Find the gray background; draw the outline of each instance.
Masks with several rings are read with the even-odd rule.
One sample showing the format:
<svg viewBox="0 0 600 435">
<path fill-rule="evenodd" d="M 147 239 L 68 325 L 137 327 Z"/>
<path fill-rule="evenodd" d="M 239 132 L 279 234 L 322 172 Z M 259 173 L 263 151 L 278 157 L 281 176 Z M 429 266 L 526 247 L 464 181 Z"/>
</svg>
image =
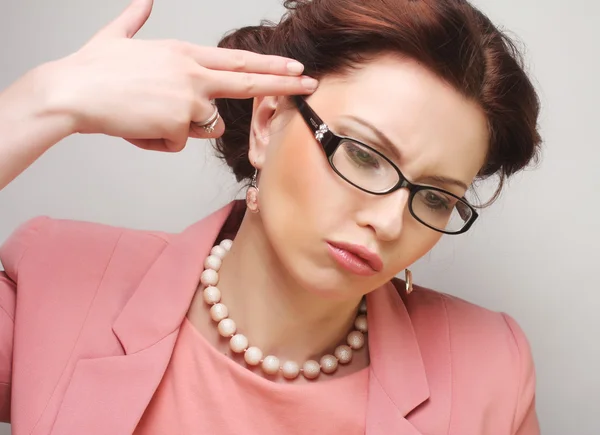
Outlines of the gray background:
<svg viewBox="0 0 600 435">
<path fill-rule="evenodd" d="M 600 37 L 595 29 L 600 13 L 600 4 L 591 0 L 502 0 L 477 0 L 477 4 L 498 23 L 506 27 L 527 46 L 527 58 L 544 104 L 542 128 L 546 141 L 541 168 L 517 176 L 494 207 L 484 211 L 479 222 L 467 236 L 447 238 L 413 268 L 416 282 L 513 315 L 528 335 L 532 346 L 538 374 L 538 411 L 544 435 L 600 435 L 600 348 L 598 337 L 600 330 L 600 279 L 597 267 L 600 176 L 597 169 L 599 157 L 597 102 L 600 98 Z M 193 140 L 181 154 L 171 155 L 143 152 L 117 139 L 95 136 L 69 138 L 51 150 L 0 194 L 0 242 L 25 219 L 42 214 L 143 228 L 178 231 L 239 194 L 239 187 L 221 164 L 214 159 L 207 142 Z M 0 89 L 8 85 L 30 67 L 73 52 L 126 5 L 126 0 L 2 0 L 0 4 Z M 218 1 L 156 0 L 153 16 L 139 36 L 150 38 L 180 38 L 202 44 L 215 44 L 222 33 L 236 26 L 256 23 L 263 17 L 277 17 L 282 10 L 278 0 L 222 0 Z M 0 425 L 0 435 L 9 433 L 8 427 Z"/>
</svg>

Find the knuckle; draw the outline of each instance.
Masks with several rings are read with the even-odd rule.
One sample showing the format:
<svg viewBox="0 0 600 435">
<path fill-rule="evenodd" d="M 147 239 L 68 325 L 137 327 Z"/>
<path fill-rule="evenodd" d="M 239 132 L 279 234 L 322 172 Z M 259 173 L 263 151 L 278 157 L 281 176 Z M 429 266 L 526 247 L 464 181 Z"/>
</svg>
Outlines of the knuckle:
<svg viewBox="0 0 600 435">
<path fill-rule="evenodd" d="M 244 71 L 247 66 L 247 59 L 245 55 L 242 51 L 235 51 L 232 56 L 232 70 L 237 71 Z"/>
<path fill-rule="evenodd" d="M 180 128 L 186 127 L 190 124 L 192 116 L 193 110 L 194 105 L 193 98 L 189 97 L 182 105 L 176 116 L 177 126 Z"/>
<path fill-rule="evenodd" d="M 246 92 L 251 93 L 255 90 L 256 86 L 256 81 L 255 77 L 251 74 L 248 73 L 244 73 L 243 78 L 243 85 Z"/>
<path fill-rule="evenodd" d="M 194 83 L 199 82 L 201 82 L 207 79 L 206 74 L 206 69 L 194 63 L 189 63 L 187 67 L 187 75 Z"/>
<path fill-rule="evenodd" d="M 190 99 L 194 101 L 198 99 L 198 95 L 201 93 L 205 93 L 209 85 L 209 77 L 205 69 L 196 65 L 191 65 L 187 70 L 187 88 L 189 93 Z"/>
<path fill-rule="evenodd" d="M 166 131 L 162 133 L 169 135 L 172 135 L 174 131 L 177 131 L 186 126 L 190 123 L 190 114 L 189 103 L 186 102 L 179 104 L 177 108 L 173 108 L 169 118 L 169 122 L 165 126 Z"/>
<path fill-rule="evenodd" d="M 267 64 L 268 70 L 273 72 L 279 70 L 281 66 L 281 62 L 280 62 L 272 57 L 268 59 Z"/>
<path fill-rule="evenodd" d="M 171 142 L 169 148 L 172 152 L 182 152 L 185 147 L 185 141 L 181 139 L 177 139 L 179 140 L 173 141 Z"/>
<path fill-rule="evenodd" d="M 183 46 L 181 42 L 177 40 L 173 39 L 169 39 L 164 41 L 163 40 L 163 45 L 167 51 L 171 54 L 179 54 L 183 52 Z"/>
</svg>

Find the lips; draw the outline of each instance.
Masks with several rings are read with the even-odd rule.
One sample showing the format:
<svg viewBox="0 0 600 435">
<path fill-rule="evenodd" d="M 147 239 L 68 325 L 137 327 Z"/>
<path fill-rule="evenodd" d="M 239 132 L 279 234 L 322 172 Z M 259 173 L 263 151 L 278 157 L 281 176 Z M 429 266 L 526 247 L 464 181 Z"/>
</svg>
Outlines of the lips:
<svg viewBox="0 0 600 435">
<path fill-rule="evenodd" d="M 380 256 L 361 245 L 352 244 L 343 242 L 331 242 L 330 240 L 329 244 L 334 247 L 346 251 L 364 262 L 370 266 L 375 272 L 380 272 L 383 268 L 383 262 Z"/>
</svg>

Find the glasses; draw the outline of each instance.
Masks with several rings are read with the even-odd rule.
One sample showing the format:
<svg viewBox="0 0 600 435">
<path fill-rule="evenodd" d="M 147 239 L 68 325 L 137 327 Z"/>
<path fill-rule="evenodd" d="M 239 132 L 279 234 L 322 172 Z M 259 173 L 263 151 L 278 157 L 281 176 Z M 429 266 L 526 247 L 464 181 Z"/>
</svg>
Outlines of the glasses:
<svg viewBox="0 0 600 435">
<path fill-rule="evenodd" d="M 395 164 L 378 150 L 358 140 L 333 133 L 329 128 L 301 96 L 292 96 L 293 100 L 306 123 L 312 131 L 316 140 L 321 144 L 331 167 L 342 179 L 362 191 L 375 195 L 386 195 L 403 188 L 409 189 L 408 207 L 411 214 L 417 221 L 434 230 L 446 234 L 460 234 L 466 232 L 477 219 L 478 214 L 465 198 L 436 187 L 410 183 Z"/>
</svg>

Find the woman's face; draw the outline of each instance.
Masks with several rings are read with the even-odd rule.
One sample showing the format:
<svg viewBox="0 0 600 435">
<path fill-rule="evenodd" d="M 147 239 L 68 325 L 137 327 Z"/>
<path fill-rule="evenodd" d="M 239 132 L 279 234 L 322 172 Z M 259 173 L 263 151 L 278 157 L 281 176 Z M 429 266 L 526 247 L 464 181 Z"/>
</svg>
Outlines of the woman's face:
<svg viewBox="0 0 600 435">
<path fill-rule="evenodd" d="M 440 240 L 441 234 L 426 227 L 413 218 L 407 208 L 408 190 L 402 189 L 388 195 L 378 196 L 360 191 L 338 176 L 331 168 L 321 146 L 296 109 L 283 99 L 271 97 L 257 100 L 255 104 L 249 158 L 260 171 L 259 186 L 260 221 L 267 239 L 283 267 L 304 287 L 328 297 L 343 298 L 360 296 L 380 286 L 428 252 Z M 343 77 L 322 78 L 318 90 L 306 100 L 335 133 L 352 137 L 377 148 L 382 147 L 376 133 L 358 120 L 371 124 L 388 137 L 399 155 L 399 159 L 389 155 L 410 182 L 437 186 L 462 196 L 466 189 L 454 185 L 431 181 L 431 177 L 442 176 L 470 185 L 484 163 L 488 145 L 487 121 L 481 109 L 416 62 L 392 56 L 383 56 Z M 362 247 L 381 259 L 381 264 L 372 268 L 337 247 L 346 244 Z"/>
</svg>

